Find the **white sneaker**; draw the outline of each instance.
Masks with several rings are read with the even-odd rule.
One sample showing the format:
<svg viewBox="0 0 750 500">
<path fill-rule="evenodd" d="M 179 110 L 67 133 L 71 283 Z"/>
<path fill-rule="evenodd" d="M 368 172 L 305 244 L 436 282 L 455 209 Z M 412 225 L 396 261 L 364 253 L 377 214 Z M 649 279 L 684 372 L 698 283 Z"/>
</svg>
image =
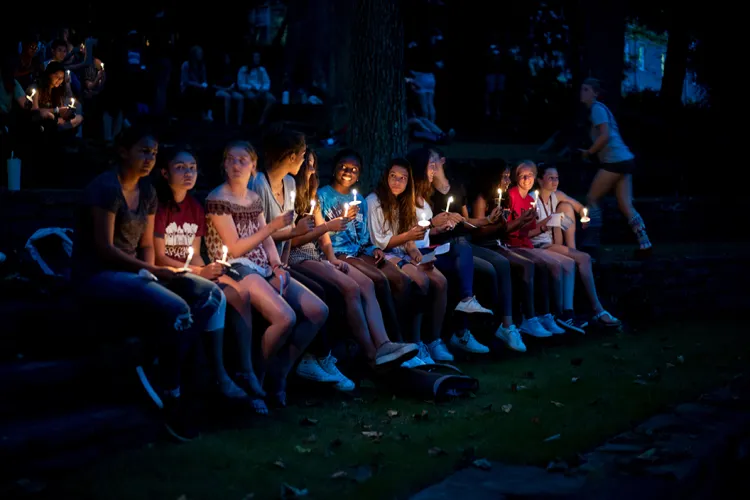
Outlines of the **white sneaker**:
<svg viewBox="0 0 750 500">
<path fill-rule="evenodd" d="M 401 364 L 401 367 L 406 368 L 414 368 L 422 366 L 426 365 L 425 364 L 419 357 L 414 357 L 406 361 Z"/>
<path fill-rule="evenodd" d="M 500 324 L 495 334 L 496 337 L 504 342 L 513 350 L 520 352 L 526 352 L 527 349 L 521 338 L 520 332 L 515 325 L 511 325 L 507 328 Z"/>
<path fill-rule="evenodd" d="M 417 357 L 425 364 L 436 364 L 432 357 L 430 356 L 430 352 L 428 348 L 424 343 L 420 341 L 416 344 L 420 348 Z"/>
<path fill-rule="evenodd" d="M 540 317 L 539 320 L 544 329 L 553 334 L 557 335 L 567 333 L 564 329 L 557 325 L 556 321 L 554 317 L 551 313 L 549 313 Z"/>
<path fill-rule="evenodd" d="M 336 365 L 337 359 L 330 354 L 324 358 L 320 358 L 317 360 L 321 368 L 330 375 L 337 378 L 337 382 L 335 386 L 337 390 L 344 392 L 353 391 L 356 384 L 339 371 Z"/>
<path fill-rule="evenodd" d="M 333 383 L 338 383 L 339 379 L 325 371 L 315 357 L 306 353 L 302 358 L 296 369 L 296 374 L 302 378 L 316 382 Z"/>
<path fill-rule="evenodd" d="M 428 348 L 430 352 L 432 359 L 438 362 L 451 362 L 455 360 L 452 354 L 451 354 L 443 340 L 439 338 L 428 345 Z"/>
<path fill-rule="evenodd" d="M 552 336 L 553 334 L 544 328 L 541 323 L 538 317 L 532 317 L 524 320 L 520 327 L 520 330 L 522 333 L 541 338 L 548 337 Z"/>
<path fill-rule="evenodd" d="M 493 314 L 492 310 L 484 308 L 477 300 L 476 297 L 472 297 L 467 301 L 461 301 L 456 305 L 455 311 L 466 313 L 466 314 L 479 313 Z"/>
<path fill-rule="evenodd" d="M 454 347 L 470 353 L 480 354 L 489 353 L 489 348 L 483 345 L 476 340 L 470 332 L 469 330 L 464 330 L 459 337 L 459 333 L 454 333 L 450 340 L 450 345 Z"/>
</svg>

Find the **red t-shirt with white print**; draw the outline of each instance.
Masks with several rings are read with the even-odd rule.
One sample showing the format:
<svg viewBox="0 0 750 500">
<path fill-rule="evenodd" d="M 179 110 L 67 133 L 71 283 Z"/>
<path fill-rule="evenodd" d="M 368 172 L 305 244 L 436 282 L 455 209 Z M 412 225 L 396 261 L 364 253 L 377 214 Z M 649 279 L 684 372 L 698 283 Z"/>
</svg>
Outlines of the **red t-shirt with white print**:
<svg viewBox="0 0 750 500">
<path fill-rule="evenodd" d="M 523 210 L 530 210 L 532 207 L 533 198 L 529 193 L 522 199 L 518 187 L 514 186 L 508 191 L 510 212 L 509 221 L 519 219 Z M 536 220 L 527 225 L 512 232 L 505 235 L 504 241 L 510 248 L 534 248 L 531 240 L 528 234 L 531 230 L 536 228 Z"/>
<path fill-rule="evenodd" d="M 206 227 L 204 209 L 194 198 L 189 195 L 179 204 L 171 202 L 166 205 L 160 203 L 155 216 L 154 236 L 165 239 L 165 253 L 167 257 L 182 261 L 186 260 L 195 238 L 204 236 Z"/>
</svg>

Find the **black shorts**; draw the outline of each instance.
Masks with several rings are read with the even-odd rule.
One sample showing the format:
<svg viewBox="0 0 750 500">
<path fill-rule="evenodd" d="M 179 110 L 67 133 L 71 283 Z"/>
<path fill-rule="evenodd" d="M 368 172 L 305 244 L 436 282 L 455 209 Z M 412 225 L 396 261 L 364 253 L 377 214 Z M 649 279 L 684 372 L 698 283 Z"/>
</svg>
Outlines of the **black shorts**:
<svg viewBox="0 0 750 500">
<path fill-rule="evenodd" d="M 631 174 L 635 171 L 636 167 L 636 162 L 633 159 L 614 163 L 600 163 L 600 168 L 609 172 L 620 174 Z"/>
</svg>

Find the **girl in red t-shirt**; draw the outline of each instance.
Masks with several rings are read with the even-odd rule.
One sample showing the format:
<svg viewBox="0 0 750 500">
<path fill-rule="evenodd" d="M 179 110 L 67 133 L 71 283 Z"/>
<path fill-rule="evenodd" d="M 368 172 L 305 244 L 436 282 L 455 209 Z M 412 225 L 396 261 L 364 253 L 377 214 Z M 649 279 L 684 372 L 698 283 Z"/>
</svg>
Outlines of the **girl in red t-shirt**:
<svg viewBox="0 0 750 500">
<path fill-rule="evenodd" d="M 251 327 L 250 296 L 247 290 L 234 286 L 232 280 L 224 275 L 224 265 L 214 262 L 206 265 L 201 256 L 201 243 L 206 231 L 205 213 L 201 204 L 188 193 L 195 185 L 198 171 L 195 157 L 184 149 L 177 149 L 167 153 L 165 163 L 161 169 L 162 182 L 158 183 L 159 204 L 155 218 L 154 231 L 154 242 L 156 261 L 158 265 L 181 268 L 185 266 L 193 273 L 218 283 L 225 296 L 224 304 L 228 303 L 245 318 L 245 325 L 239 325 L 237 333 L 240 352 L 241 371 L 236 377 L 240 386 L 232 380 L 225 368 L 223 358 L 225 307 L 221 308 L 209 321 L 213 344 L 213 362 L 217 388 L 222 395 L 230 399 L 250 399 L 255 413 L 267 414 L 267 408 L 263 400 L 264 394 L 253 370 L 251 350 Z M 193 249 L 193 255 L 188 262 L 189 249 Z"/>
</svg>

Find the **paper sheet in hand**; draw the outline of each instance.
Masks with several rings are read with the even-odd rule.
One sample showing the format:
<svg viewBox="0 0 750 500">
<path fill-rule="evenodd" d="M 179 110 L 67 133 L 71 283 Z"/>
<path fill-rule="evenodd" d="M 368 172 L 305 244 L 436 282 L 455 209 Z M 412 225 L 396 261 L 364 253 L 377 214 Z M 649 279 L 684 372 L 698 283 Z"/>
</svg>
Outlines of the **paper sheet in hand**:
<svg viewBox="0 0 750 500">
<path fill-rule="evenodd" d="M 430 253 L 425 255 L 423 255 L 421 262 L 418 264 L 421 265 L 433 262 L 436 260 L 436 255 L 435 251 Z"/>
<path fill-rule="evenodd" d="M 561 227 L 563 214 L 559 213 L 554 213 L 556 214 L 552 214 L 550 220 L 545 224 L 549 227 Z"/>
<path fill-rule="evenodd" d="M 434 252 L 436 256 L 444 254 L 450 251 L 450 242 L 448 242 L 435 248 Z"/>
</svg>

